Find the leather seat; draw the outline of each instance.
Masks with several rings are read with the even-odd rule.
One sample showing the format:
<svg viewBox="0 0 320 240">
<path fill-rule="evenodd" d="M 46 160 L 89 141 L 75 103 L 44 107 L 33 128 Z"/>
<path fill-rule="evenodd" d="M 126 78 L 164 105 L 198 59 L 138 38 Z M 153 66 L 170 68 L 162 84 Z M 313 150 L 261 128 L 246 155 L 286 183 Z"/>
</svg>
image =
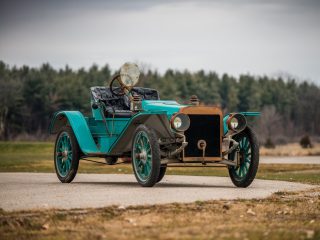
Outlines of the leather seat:
<svg viewBox="0 0 320 240">
<path fill-rule="evenodd" d="M 106 107 L 105 112 L 105 117 L 110 118 L 129 118 L 134 114 L 130 110 L 130 100 L 126 95 L 122 96 L 114 96 L 108 87 L 101 87 L 97 86 L 95 87 L 91 87 L 91 93 L 93 100 L 98 101 L 96 102 L 103 101 Z M 159 100 L 159 95 L 157 91 L 153 89 L 136 87 L 132 89 L 133 94 L 140 96 L 142 100 Z"/>
<path fill-rule="evenodd" d="M 112 108 L 108 107 L 107 106 L 105 113 L 105 117 L 110 118 L 131 118 L 133 114 L 133 112 L 129 110 L 113 110 Z"/>
</svg>

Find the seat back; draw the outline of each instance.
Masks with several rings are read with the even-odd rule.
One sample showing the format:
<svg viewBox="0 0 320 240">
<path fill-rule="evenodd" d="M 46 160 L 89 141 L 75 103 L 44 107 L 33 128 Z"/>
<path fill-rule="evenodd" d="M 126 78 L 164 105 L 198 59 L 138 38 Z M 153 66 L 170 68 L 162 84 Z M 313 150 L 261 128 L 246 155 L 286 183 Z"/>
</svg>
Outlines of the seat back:
<svg viewBox="0 0 320 240">
<path fill-rule="evenodd" d="M 127 96 L 114 96 L 108 87 L 102 87 L 96 86 L 98 87 L 91 87 L 91 92 L 92 98 L 96 101 L 100 101 L 104 102 L 107 108 L 110 107 L 111 107 L 115 110 L 130 110 L 130 106 L 129 99 Z"/>
<path fill-rule="evenodd" d="M 116 110 L 130 110 L 130 101 L 128 97 L 126 95 L 122 96 L 116 96 L 112 94 L 109 87 L 108 87 L 94 86 L 96 87 L 91 87 L 91 92 L 92 98 L 96 101 L 103 101 L 107 107 L 111 107 Z M 157 91 L 153 89 L 137 87 L 132 88 L 132 93 L 135 94 L 139 95 L 142 99 L 143 100 L 159 100 L 159 96 L 158 91 Z"/>
<path fill-rule="evenodd" d="M 158 91 L 154 89 L 138 87 L 134 87 L 132 90 L 132 93 L 135 94 L 139 95 L 142 99 L 143 100 L 158 100 L 160 99 Z"/>
</svg>

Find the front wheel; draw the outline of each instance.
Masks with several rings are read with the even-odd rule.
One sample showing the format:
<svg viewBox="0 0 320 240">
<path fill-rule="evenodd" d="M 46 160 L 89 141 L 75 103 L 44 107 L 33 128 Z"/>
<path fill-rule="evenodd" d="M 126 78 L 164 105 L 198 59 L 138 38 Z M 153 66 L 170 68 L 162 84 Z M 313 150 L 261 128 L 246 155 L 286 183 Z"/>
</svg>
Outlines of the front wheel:
<svg viewBox="0 0 320 240">
<path fill-rule="evenodd" d="M 80 149 L 76 138 L 73 131 L 70 127 L 65 127 L 61 129 L 58 135 L 55 143 L 54 160 L 56 173 L 59 180 L 63 183 L 70 183 L 74 178 L 77 172 L 79 163 L 80 153 Z"/>
<path fill-rule="evenodd" d="M 239 144 L 238 148 L 240 160 L 240 165 L 236 167 L 232 166 L 229 167 L 229 174 L 232 181 L 235 186 L 244 188 L 249 186 L 255 178 L 258 169 L 259 161 L 259 146 L 257 138 L 255 134 L 250 127 L 248 127 L 238 134 L 233 137 Z M 233 160 L 234 152 L 228 156 Z"/>
<path fill-rule="evenodd" d="M 161 160 L 160 153 L 160 149 L 155 132 L 144 125 L 140 125 L 136 130 L 133 141 L 132 150 L 132 160 L 133 170 L 136 178 L 139 184 L 144 187 L 152 187 L 157 183 L 160 171 Z"/>
<path fill-rule="evenodd" d="M 158 182 L 160 182 L 163 178 L 165 175 L 167 167 L 167 165 L 161 165 L 159 175 L 157 181 Z"/>
</svg>

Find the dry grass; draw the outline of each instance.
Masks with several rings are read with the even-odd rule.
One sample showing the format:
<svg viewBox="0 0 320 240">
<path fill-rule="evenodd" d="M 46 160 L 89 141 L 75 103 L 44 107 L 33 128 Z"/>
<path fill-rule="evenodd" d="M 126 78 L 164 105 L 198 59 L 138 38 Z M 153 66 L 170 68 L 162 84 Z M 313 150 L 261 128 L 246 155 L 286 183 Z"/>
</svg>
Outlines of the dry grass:
<svg viewBox="0 0 320 240">
<path fill-rule="evenodd" d="M 290 193 L 278 192 L 269 198 L 261 200 L 244 200 L 197 202 L 189 204 L 173 204 L 124 208 L 116 206 L 97 209 L 60 210 L 47 210 L 12 212 L 5 212 L 0 210 L 0 239 L 92 239 L 222 239 L 320 239 L 320 187 L 313 190 L 297 193 Z M 51 143 L 0 143 L 0 171 L 18 171 L 53 172 L 52 151 L 53 147 Z M 320 184 L 320 165 L 307 165 L 303 164 L 291 165 L 262 165 L 259 168 L 257 177 L 264 179 L 275 179 Z M 81 162 L 79 172 L 110 173 L 132 173 L 131 165 L 102 166 L 86 162 Z M 223 168 L 169 168 L 167 174 L 227 176 L 227 171 Z M 283 150 L 283 154 L 292 152 L 294 148 L 300 149 L 299 145 L 294 145 Z M 320 148 L 319 144 L 315 149 Z"/>
<path fill-rule="evenodd" d="M 312 148 L 303 149 L 298 143 L 290 143 L 292 144 L 280 145 L 277 146 L 273 149 L 268 149 L 262 146 L 260 149 L 260 155 L 265 156 L 315 156 L 319 155 L 320 157 L 320 144 L 318 143 L 314 144 Z"/>
<path fill-rule="evenodd" d="M 320 188 L 298 193 L 292 193 L 278 192 L 269 198 L 261 200 L 242 200 L 197 202 L 189 204 L 173 204 L 131 207 L 127 208 L 117 206 L 97 209 L 61 210 L 30 211 L 18 212 L 0 212 L 0 239 L 92 239 L 203 239 L 320 239 Z"/>
<path fill-rule="evenodd" d="M 53 155 L 53 143 L 33 142 L 0 142 L 0 172 L 54 172 Z M 320 165 L 302 164 L 289 165 L 287 164 L 260 164 L 257 178 L 282 180 L 309 183 L 314 184 L 320 184 Z M 110 166 L 92 163 L 81 160 L 79 167 L 79 173 L 100 173 L 104 174 L 113 173 L 125 173 L 132 174 L 132 169 L 131 164 Z M 170 168 L 167 170 L 167 174 L 212 176 L 228 176 L 228 172 L 226 168 L 188 168 L 182 167 L 180 168 Z M 95 160 L 104 161 L 103 159 L 93 159 Z"/>
</svg>

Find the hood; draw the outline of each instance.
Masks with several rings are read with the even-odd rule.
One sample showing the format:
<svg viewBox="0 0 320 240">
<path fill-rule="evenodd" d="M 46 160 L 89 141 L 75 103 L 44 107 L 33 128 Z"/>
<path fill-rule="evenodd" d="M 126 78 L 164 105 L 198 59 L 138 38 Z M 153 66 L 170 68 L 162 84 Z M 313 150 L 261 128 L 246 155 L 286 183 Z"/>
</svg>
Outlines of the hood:
<svg viewBox="0 0 320 240">
<path fill-rule="evenodd" d="M 176 102 L 177 101 L 165 100 L 146 100 L 142 101 L 142 106 L 143 110 L 148 111 L 166 111 L 168 115 L 172 115 L 177 112 L 182 108 L 188 106 L 186 105 L 182 105 Z"/>
</svg>

